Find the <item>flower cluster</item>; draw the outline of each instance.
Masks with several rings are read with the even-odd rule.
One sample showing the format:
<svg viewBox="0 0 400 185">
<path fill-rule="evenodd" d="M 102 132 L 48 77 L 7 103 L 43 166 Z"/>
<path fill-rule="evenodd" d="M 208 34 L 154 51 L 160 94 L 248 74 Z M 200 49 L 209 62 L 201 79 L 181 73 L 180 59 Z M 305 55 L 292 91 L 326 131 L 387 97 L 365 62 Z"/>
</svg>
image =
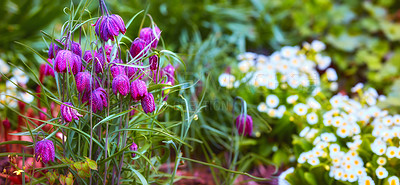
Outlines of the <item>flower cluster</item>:
<svg viewBox="0 0 400 185">
<path fill-rule="evenodd" d="M 305 42 L 302 48 L 295 46 L 286 46 L 268 56 L 248 52 L 238 56 L 239 63 L 237 73 L 233 70 L 232 74 L 224 73 L 219 76 L 219 82 L 222 87 L 231 88 L 236 88 L 239 90 L 241 85 L 245 85 L 257 88 L 264 95 L 265 100 L 258 104 L 257 108 L 259 112 L 265 113 L 274 118 L 282 118 L 286 112 L 289 116 L 295 115 L 302 116 L 307 114 L 307 120 L 311 123 L 316 123 L 318 120 L 318 115 L 314 112 L 322 107 L 316 96 L 324 89 L 323 85 L 330 84 L 325 88 L 331 91 L 337 91 L 337 76 L 336 72 L 333 68 L 329 68 L 332 59 L 319 53 L 325 49 L 325 44 L 319 41 L 314 41 L 310 44 Z M 278 92 L 290 92 L 288 93 L 276 93 Z M 237 77 L 241 79 L 236 81 Z M 322 77 L 319 73 L 323 73 Z"/>
<path fill-rule="evenodd" d="M 400 148 L 397 142 L 399 135 L 400 115 L 390 115 L 388 111 L 377 107 L 377 103 L 385 100 L 385 96 L 379 95 L 375 89 L 369 88 L 363 91 L 363 84 L 359 83 L 351 90 L 360 96 L 353 98 L 342 94 L 338 94 L 329 99 L 329 105 L 318 113 L 322 115 L 322 119 L 315 124 L 310 124 L 301 131 L 299 140 L 305 140 L 313 145 L 312 149 L 303 148 L 305 151 L 300 154 L 297 161 L 305 168 L 322 164 L 326 165 L 330 177 L 336 180 L 362 184 L 374 184 L 379 181 L 388 182 L 388 184 L 399 184 L 399 180 L 396 171 L 393 167 L 397 164 L 400 157 Z"/>
</svg>

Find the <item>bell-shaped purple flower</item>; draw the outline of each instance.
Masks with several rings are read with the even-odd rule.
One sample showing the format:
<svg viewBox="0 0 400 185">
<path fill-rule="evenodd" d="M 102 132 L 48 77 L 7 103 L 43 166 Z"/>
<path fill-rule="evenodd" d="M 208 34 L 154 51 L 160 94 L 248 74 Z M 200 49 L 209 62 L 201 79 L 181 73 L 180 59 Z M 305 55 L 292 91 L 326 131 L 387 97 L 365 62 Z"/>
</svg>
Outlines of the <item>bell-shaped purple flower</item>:
<svg viewBox="0 0 400 185">
<path fill-rule="evenodd" d="M 236 118 L 236 126 L 238 131 L 240 135 L 244 134 L 246 137 L 246 135 L 250 135 L 252 134 L 253 126 L 253 121 L 251 116 L 249 115 L 244 116 L 243 113 Z"/>
<path fill-rule="evenodd" d="M 113 79 L 112 83 L 112 87 L 114 94 L 120 93 L 122 96 L 126 96 L 129 92 L 129 80 L 127 76 L 123 74 L 119 74 Z"/>
<path fill-rule="evenodd" d="M 173 85 L 175 84 L 175 77 L 174 79 L 175 73 L 175 68 L 170 64 L 168 65 L 164 68 L 163 69 L 163 75 L 166 76 L 167 76 L 167 82 L 170 82 L 172 86 Z"/>
<path fill-rule="evenodd" d="M 76 109 L 72 108 L 73 107 L 72 103 L 68 102 L 64 102 L 60 107 L 61 115 L 63 119 L 67 122 L 71 122 L 73 119 L 78 120 L 80 119 L 78 118 L 83 116 L 79 114 Z"/>
<path fill-rule="evenodd" d="M 53 68 L 48 64 L 46 63 L 44 64 L 42 64 L 40 68 L 40 73 L 44 75 L 45 76 L 53 76 L 53 77 L 55 76 Z M 52 60 L 50 59 L 47 60 L 49 61 L 47 62 L 52 63 Z"/>
<path fill-rule="evenodd" d="M 58 46 L 57 44 L 53 43 L 51 43 L 49 47 L 48 56 L 51 60 L 52 59 L 56 57 L 58 52 L 61 50 Z M 60 40 L 59 41 L 58 39 L 56 40 L 60 42 Z"/>
<path fill-rule="evenodd" d="M 107 107 L 108 105 L 108 101 L 107 103 L 108 96 L 106 92 L 103 88 L 99 87 L 92 92 L 91 97 L 91 103 L 93 112 L 102 111 L 104 107 Z"/>
<path fill-rule="evenodd" d="M 76 42 L 69 40 L 68 42 L 67 40 L 65 45 L 68 50 L 70 50 L 75 54 L 81 57 L 82 55 L 82 50 L 80 44 Z"/>
<path fill-rule="evenodd" d="M 91 96 L 91 92 L 89 91 L 86 91 L 79 93 L 79 96 L 82 98 L 80 99 L 82 104 L 83 103 L 90 101 Z"/>
<path fill-rule="evenodd" d="M 95 51 L 94 51 L 89 50 L 85 51 L 83 58 L 87 63 L 88 63 L 92 62 L 94 58 L 95 57 L 92 57 L 97 55 L 97 52 Z"/>
<path fill-rule="evenodd" d="M 159 59 L 157 55 L 152 55 L 154 56 L 150 56 L 149 59 L 150 69 L 153 70 L 157 70 L 159 62 Z"/>
<path fill-rule="evenodd" d="M 137 151 L 138 149 L 138 147 L 136 143 L 134 142 L 133 141 L 130 147 L 129 147 L 131 151 Z M 132 153 L 132 158 L 136 156 L 136 154 L 134 153 Z"/>
<path fill-rule="evenodd" d="M 137 101 L 142 99 L 147 93 L 147 87 L 145 82 L 139 79 L 136 79 L 131 83 L 130 88 L 131 95 L 133 100 Z"/>
<path fill-rule="evenodd" d="M 67 71 L 69 72 L 71 71 L 74 75 L 81 71 L 82 69 L 82 65 L 81 58 L 77 55 L 67 50 L 62 50 L 58 52 L 58 53 L 55 60 L 54 67 L 55 71 L 60 72 L 58 73 L 63 73 Z"/>
<path fill-rule="evenodd" d="M 130 46 L 130 51 L 129 51 L 133 59 L 134 58 L 136 60 L 141 58 L 147 55 L 148 51 L 149 51 L 149 47 L 146 47 L 146 43 L 143 39 L 139 38 L 136 38 L 132 43 L 131 48 Z"/>
<path fill-rule="evenodd" d="M 160 37 L 161 32 L 159 28 L 156 26 L 155 25 L 154 30 L 149 27 L 142 28 L 140 32 L 140 38 L 144 40 L 146 43 L 146 45 L 152 44 L 151 45 L 152 48 L 156 48 L 158 44 Z"/>
<path fill-rule="evenodd" d="M 110 68 L 111 73 L 114 78 L 119 75 L 126 75 L 125 71 L 125 67 L 120 65 L 112 65 Z"/>
<path fill-rule="evenodd" d="M 92 85 L 92 77 L 90 73 L 88 72 L 80 72 L 75 76 L 76 84 L 78 92 L 90 91 L 89 90 L 91 89 Z"/>
<path fill-rule="evenodd" d="M 113 15 L 109 15 L 101 16 L 93 26 L 95 26 L 95 31 L 98 36 L 104 41 L 107 42 L 110 38 L 113 42 L 114 41 L 114 37 L 119 35 L 119 31 L 120 32 L 125 35 L 126 30 L 124 22 L 120 16 L 115 14 L 111 14 Z"/>
<path fill-rule="evenodd" d="M 54 163 L 55 157 L 55 151 L 54 144 L 51 140 L 43 139 L 43 140 L 36 142 L 35 149 L 35 153 L 36 159 L 39 163 L 40 159 L 43 163 L 48 163 L 49 161 L 53 161 Z"/>
<path fill-rule="evenodd" d="M 150 93 L 146 93 L 146 95 L 142 98 L 141 103 L 143 109 L 146 114 L 149 113 L 154 112 L 155 108 L 155 104 L 153 95 Z"/>
</svg>

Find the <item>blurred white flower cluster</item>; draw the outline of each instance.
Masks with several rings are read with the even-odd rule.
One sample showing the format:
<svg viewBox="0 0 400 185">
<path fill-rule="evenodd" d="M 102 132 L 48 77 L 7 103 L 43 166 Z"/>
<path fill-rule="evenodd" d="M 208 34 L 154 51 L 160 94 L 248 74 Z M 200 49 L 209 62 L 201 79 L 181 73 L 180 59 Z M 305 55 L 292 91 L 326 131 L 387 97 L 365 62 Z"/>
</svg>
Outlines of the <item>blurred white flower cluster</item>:
<svg viewBox="0 0 400 185">
<path fill-rule="evenodd" d="M 379 95 L 375 89 L 371 88 L 363 91 L 363 84 L 359 83 L 351 91 L 360 95 L 355 98 L 340 94 L 333 96 L 329 101 L 330 106 L 326 106 L 320 112 L 323 116 L 319 124 L 311 123 L 301 131 L 300 136 L 313 144 L 313 148 L 300 154 L 298 158 L 298 163 L 305 164 L 301 167 L 314 166 L 322 163 L 329 166 L 329 176 L 335 180 L 351 182 L 358 182 L 358 184 L 374 184 L 379 182 L 399 185 L 398 171 L 392 167 L 399 165 L 400 153 L 399 141 L 400 133 L 400 115 L 389 115 L 388 111 L 381 109 L 376 106 L 377 102 L 385 100 L 385 96 Z"/>
<path fill-rule="evenodd" d="M 304 43 L 302 48 L 295 46 L 285 46 L 279 51 L 274 52 L 270 56 L 260 55 L 254 53 L 248 52 L 239 55 L 237 58 L 239 60 L 237 72 L 232 74 L 224 73 L 219 76 L 219 82 L 220 86 L 228 88 L 237 88 L 243 84 L 253 86 L 262 89 L 266 99 L 258 105 L 258 111 L 266 113 L 271 117 L 281 118 L 289 109 L 293 108 L 293 112 L 300 116 L 306 115 L 308 112 L 307 118 L 311 124 L 318 122 L 318 116 L 314 112 L 322 107 L 314 97 L 321 91 L 321 81 L 328 85 L 327 89 L 331 91 L 336 91 L 338 87 L 337 81 L 338 77 L 336 72 L 333 68 L 329 68 L 332 59 L 319 53 L 325 49 L 325 44 L 319 41 L 314 41 L 311 43 Z M 278 92 L 289 92 L 287 93 L 276 93 Z"/>
<path fill-rule="evenodd" d="M 10 67 L 4 60 L 0 59 L 0 72 L 8 77 L 11 70 L 11 76 L 8 81 L 7 78 L 1 77 L 5 82 L 5 86 L 1 86 L 4 88 L 1 88 L 0 93 L 0 108 L 4 108 L 4 105 L 6 105 L 13 108 L 17 107 L 17 100 L 14 98 L 17 98 L 27 103 L 33 102 L 34 98 L 30 93 L 19 91 L 17 85 L 22 86 L 20 87 L 25 87 L 29 80 L 29 78 L 23 71 L 16 67 L 12 70 L 12 72 Z"/>
</svg>

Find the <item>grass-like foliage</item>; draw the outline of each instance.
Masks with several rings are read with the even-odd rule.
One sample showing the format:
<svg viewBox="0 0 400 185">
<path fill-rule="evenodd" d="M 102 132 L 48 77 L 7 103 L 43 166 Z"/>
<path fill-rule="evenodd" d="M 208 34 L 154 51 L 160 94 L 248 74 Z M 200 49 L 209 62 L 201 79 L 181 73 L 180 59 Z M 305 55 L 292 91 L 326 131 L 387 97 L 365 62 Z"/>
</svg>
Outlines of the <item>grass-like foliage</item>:
<svg viewBox="0 0 400 185">
<path fill-rule="evenodd" d="M 36 101 L 26 102 L 22 99 L 8 94 L 6 98 L 15 99 L 32 111 L 32 114 L 27 114 L 19 108 L 3 104 L 6 109 L 18 115 L 21 120 L 16 136 L 30 138 L 29 141 L 7 141 L 0 144 L 25 144 L 17 153 L 3 153 L 2 156 L 10 155 L 11 162 L 7 177 L 17 176 L 17 182 L 36 184 L 42 183 L 81 184 L 124 184 L 174 183 L 178 166 L 182 161 L 182 147 L 192 148 L 187 142 L 187 133 L 193 119 L 192 112 L 188 112 L 188 103 L 175 104 L 175 99 L 184 97 L 177 95 L 185 89 L 175 78 L 175 66 L 185 67 L 179 56 L 172 52 L 164 49 L 160 31 L 146 11 L 135 12 L 130 20 L 123 20 L 108 11 L 104 1 L 99 1 L 99 13 L 91 13 L 88 7 L 96 1 L 82 1 L 78 4 L 63 9 L 68 19 L 62 26 L 60 32 L 47 33 L 42 31 L 44 40 L 49 46 L 48 57 L 24 44 L 19 43 L 36 54 L 44 61 L 40 70 L 25 63 L 26 73 L 31 81 L 35 82 L 37 90 L 34 94 L 16 82 L 12 82 L 20 91 L 30 93 Z M 132 22 L 140 22 L 141 28 L 137 39 L 124 36 L 125 32 L 139 33 L 139 30 L 133 30 L 129 27 Z M 15 162 L 22 157 L 23 165 L 19 165 Z M 31 157 L 35 158 L 30 163 L 24 162 Z M 167 115 L 174 113 L 174 118 Z"/>
</svg>

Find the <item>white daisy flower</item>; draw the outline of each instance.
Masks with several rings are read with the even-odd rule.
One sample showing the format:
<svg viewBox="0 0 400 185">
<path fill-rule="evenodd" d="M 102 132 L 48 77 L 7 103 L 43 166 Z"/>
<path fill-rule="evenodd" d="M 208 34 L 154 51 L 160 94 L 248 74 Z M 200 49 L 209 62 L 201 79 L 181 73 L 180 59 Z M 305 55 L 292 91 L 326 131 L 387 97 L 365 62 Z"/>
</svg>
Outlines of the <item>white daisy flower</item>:
<svg viewBox="0 0 400 185">
<path fill-rule="evenodd" d="M 385 165 L 387 161 L 388 160 L 384 157 L 379 157 L 377 160 L 377 164 L 381 166 Z"/>
<path fill-rule="evenodd" d="M 218 80 L 220 85 L 220 86 L 225 87 L 227 87 L 228 88 L 233 86 L 233 82 L 235 81 L 235 77 L 233 75 L 226 73 L 224 73 L 220 75 Z"/>
<path fill-rule="evenodd" d="M 315 41 L 312 41 L 311 46 L 311 48 L 317 52 L 321 52 L 321 51 L 325 50 L 326 46 L 323 42 L 317 40 L 313 40 Z"/>
<path fill-rule="evenodd" d="M 293 109 L 294 109 L 294 111 L 297 115 L 301 116 L 306 115 L 308 110 L 308 106 L 302 103 L 298 103 L 300 104 L 296 104 Z"/>
<path fill-rule="evenodd" d="M 292 95 L 288 97 L 287 97 L 286 101 L 288 102 L 286 103 L 292 104 L 296 102 L 298 98 L 298 95 Z"/>
<path fill-rule="evenodd" d="M 267 112 L 268 107 L 267 107 L 266 103 L 262 102 L 258 105 L 257 110 L 260 112 Z"/>
<path fill-rule="evenodd" d="M 329 68 L 326 70 L 326 74 L 329 81 L 337 81 L 338 79 L 338 77 L 336 72 L 333 68 Z"/>
<path fill-rule="evenodd" d="M 279 100 L 278 96 L 274 95 L 275 94 L 271 94 L 267 96 L 266 101 L 268 107 L 273 108 L 277 107 L 279 104 Z"/>
<path fill-rule="evenodd" d="M 312 125 L 316 124 L 318 121 L 318 115 L 314 112 L 307 114 L 307 122 Z"/>
<path fill-rule="evenodd" d="M 383 179 L 387 177 L 388 176 L 388 172 L 384 167 L 380 166 L 376 169 L 376 172 L 375 170 L 378 179 Z"/>
<path fill-rule="evenodd" d="M 359 181 L 359 185 L 375 185 L 374 181 L 373 180 L 370 176 L 365 176 L 360 178 L 359 177 L 358 183 Z"/>
<path fill-rule="evenodd" d="M 396 176 L 392 176 L 388 178 L 388 181 L 389 185 L 400 185 L 399 178 Z"/>
<path fill-rule="evenodd" d="M 351 92 L 355 93 L 356 92 L 360 91 L 364 86 L 364 84 L 363 83 L 359 83 L 355 85 L 355 86 L 351 88 Z"/>
</svg>

